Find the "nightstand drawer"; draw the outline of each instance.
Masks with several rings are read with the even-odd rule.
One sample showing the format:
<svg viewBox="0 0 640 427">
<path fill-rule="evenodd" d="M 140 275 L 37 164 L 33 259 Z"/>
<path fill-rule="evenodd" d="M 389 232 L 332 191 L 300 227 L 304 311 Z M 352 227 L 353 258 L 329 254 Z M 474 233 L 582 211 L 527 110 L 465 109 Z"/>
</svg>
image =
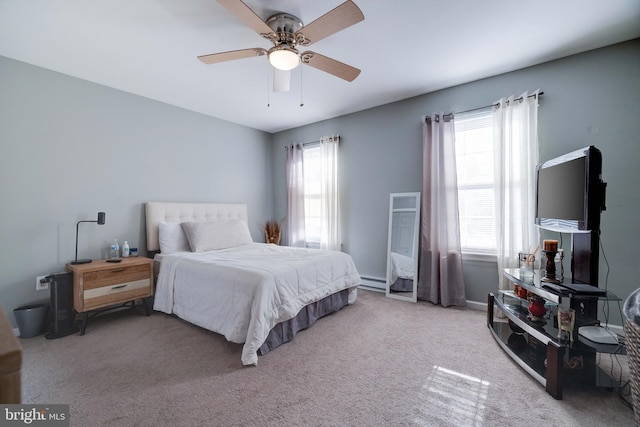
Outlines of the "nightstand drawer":
<svg viewBox="0 0 640 427">
<path fill-rule="evenodd" d="M 108 269 L 95 271 L 84 273 L 83 278 L 83 289 L 86 296 L 88 290 L 105 287 L 111 287 L 112 285 L 132 282 L 144 279 L 149 279 L 149 269 L 148 265 L 135 265 L 131 266 L 124 266 L 120 268 Z"/>
<path fill-rule="evenodd" d="M 89 310 L 107 305 L 116 304 L 122 302 L 126 302 L 135 299 L 149 296 L 151 291 L 151 280 L 147 278 L 139 280 L 102 286 L 84 291 L 83 297 L 84 301 L 84 309 Z"/>
</svg>

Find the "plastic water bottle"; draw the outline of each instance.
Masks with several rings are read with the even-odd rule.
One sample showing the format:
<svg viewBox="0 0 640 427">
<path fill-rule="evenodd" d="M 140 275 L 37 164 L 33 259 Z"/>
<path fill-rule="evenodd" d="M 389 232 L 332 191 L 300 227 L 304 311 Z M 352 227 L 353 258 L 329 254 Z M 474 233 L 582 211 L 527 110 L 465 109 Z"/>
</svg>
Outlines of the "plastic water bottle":
<svg viewBox="0 0 640 427">
<path fill-rule="evenodd" d="M 127 241 L 125 241 L 122 247 L 122 257 L 125 258 L 129 257 L 130 253 L 130 250 L 129 245 Z"/>
<path fill-rule="evenodd" d="M 113 243 L 111 245 L 110 254 L 110 258 L 113 259 L 118 259 L 120 258 L 119 253 L 119 245 L 117 239 L 114 239 Z"/>
</svg>

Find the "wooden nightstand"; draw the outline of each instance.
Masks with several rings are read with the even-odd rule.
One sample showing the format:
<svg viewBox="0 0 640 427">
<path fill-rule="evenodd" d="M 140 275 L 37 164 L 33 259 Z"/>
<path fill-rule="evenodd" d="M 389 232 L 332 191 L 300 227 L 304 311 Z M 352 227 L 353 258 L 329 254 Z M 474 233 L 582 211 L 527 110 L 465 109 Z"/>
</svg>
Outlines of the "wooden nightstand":
<svg viewBox="0 0 640 427">
<path fill-rule="evenodd" d="M 21 404 L 23 350 L 13 331 L 10 323 L 0 306 L 0 404 Z"/>
<path fill-rule="evenodd" d="M 99 260 L 86 264 L 66 264 L 66 270 L 73 273 L 73 283 L 74 309 L 83 315 L 80 335 L 84 335 L 88 319 L 89 312 L 124 304 L 130 302 L 135 306 L 135 300 L 141 299 L 146 315 L 150 315 L 150 310 L 146 298 L 153 295 L 153 260 L 145 257 L 124 258 L 118 263 L 112 263 L 105 260 Z"/>
</svg>

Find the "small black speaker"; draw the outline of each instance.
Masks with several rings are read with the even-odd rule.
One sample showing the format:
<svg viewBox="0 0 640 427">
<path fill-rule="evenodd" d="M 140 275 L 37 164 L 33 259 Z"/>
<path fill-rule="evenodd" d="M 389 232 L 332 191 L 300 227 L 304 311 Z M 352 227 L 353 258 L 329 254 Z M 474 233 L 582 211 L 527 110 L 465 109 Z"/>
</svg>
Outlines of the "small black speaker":
<svg viewBox="0 0 640 427">
<path fill-rule="evenodd" d="M 75 318 L 76 314 L 73 305 L 73 274 L 69 272 L 53 273 L 45 278 L 49 281 L 50 296 L 51 298 L 51 321 L 49 329 L 44 338 L 51 339 L 60 338 L 78 332 L 79 328 L 75 324 Z"/>
</svg>

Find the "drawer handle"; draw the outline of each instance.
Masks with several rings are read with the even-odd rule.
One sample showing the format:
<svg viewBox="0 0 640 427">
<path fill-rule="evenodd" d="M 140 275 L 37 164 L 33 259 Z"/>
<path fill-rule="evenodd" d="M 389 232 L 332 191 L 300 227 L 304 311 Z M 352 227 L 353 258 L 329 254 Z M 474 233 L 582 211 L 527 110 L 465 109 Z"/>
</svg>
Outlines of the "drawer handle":
<svg viewBox="0 0 640 427">
<path fill-rule="evenodd" d="M 123 288 L 127 286 L 127 284 L 123 284 L 121 285 L 112 287 L 111 289 L 116 290 L 114 289 L 119 289 Z"/>
<path fill-rule="evenodd" d="M 110 271 L 113 273 L 117 273 L 122 272 L 126 270 L 126 268 L 121 268 L 123 269 L 116 269 Z"/>
</svg>

